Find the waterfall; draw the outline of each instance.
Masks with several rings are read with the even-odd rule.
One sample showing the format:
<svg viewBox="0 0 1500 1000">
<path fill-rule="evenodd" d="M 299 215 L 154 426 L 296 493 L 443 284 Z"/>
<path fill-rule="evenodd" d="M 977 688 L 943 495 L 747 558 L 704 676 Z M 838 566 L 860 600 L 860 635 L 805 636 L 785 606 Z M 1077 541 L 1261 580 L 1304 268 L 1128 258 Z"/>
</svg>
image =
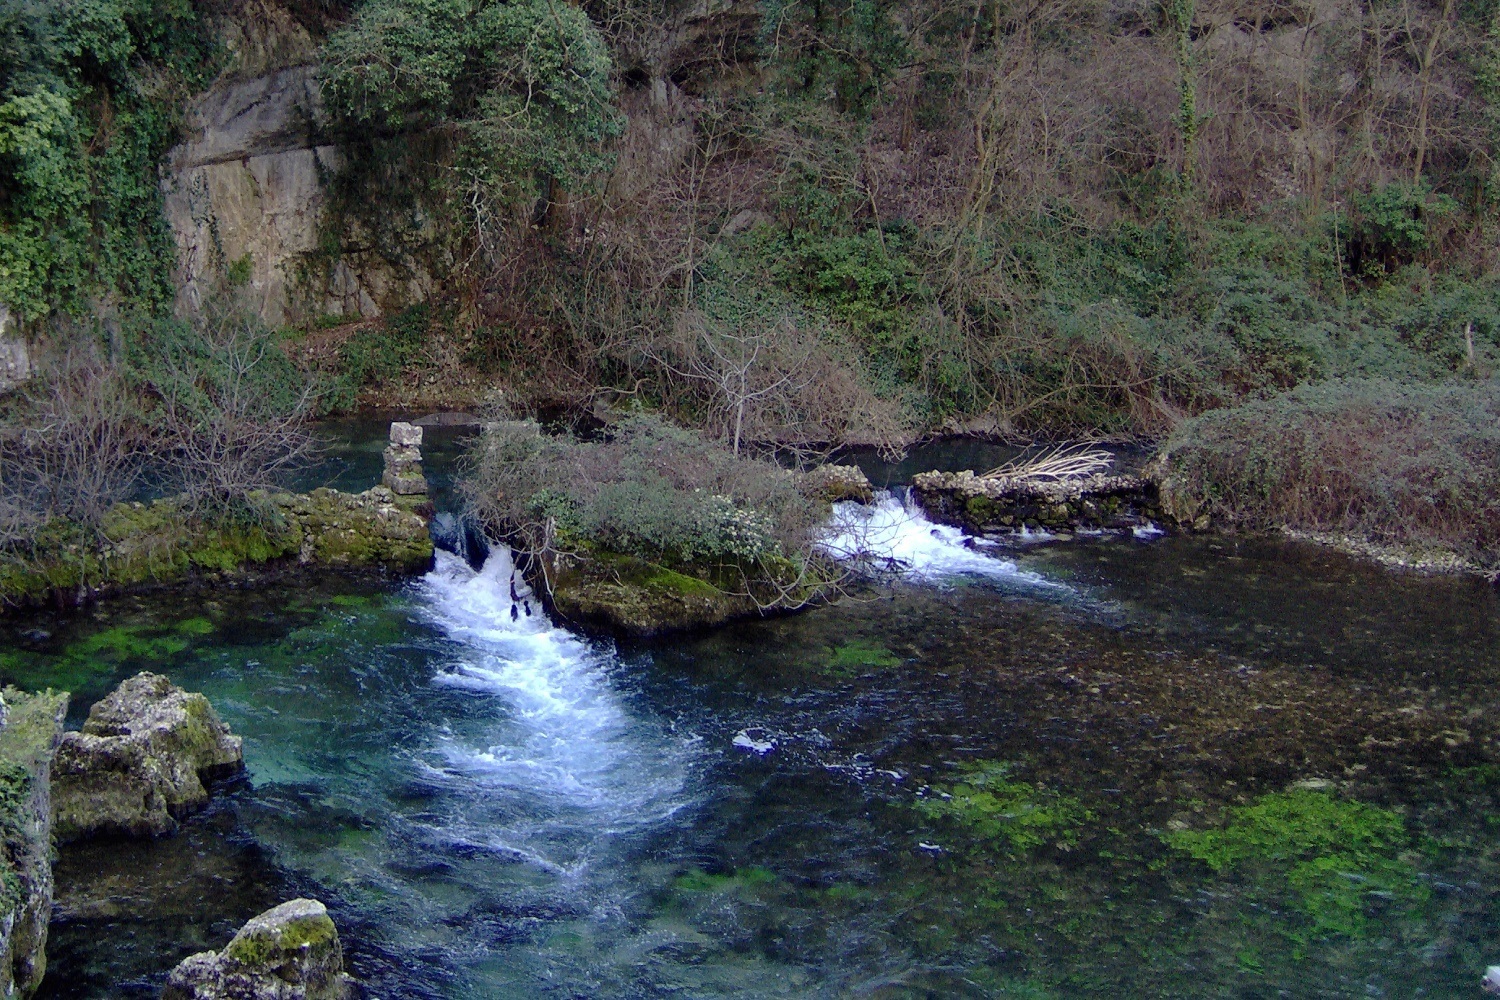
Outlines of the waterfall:
<svg viewBox="0 0 1500 1000">
<path fill-rule="evenodd" d="M 439 751 L 447 765 L 436 778 L 456 785 L 465 814 L 448 821 L 446 833 L 469 844 L 509 851 L 548 870 L 572 871 L 585 862 L 604 835 L 662 819 L 681 806 L 686 772 L 683 747 L 655 722 L 634 712 L 612 677 L 614 654 L 553 625 L 514 565 L 510 549 L 496 544 L 477 571 L 455 554 L 440 550 L 433 569 L 421 582 L 428 617 L 457 645 L 454 654 L 434 682 L 450 689 L 494 699 L 496 721 L 477 732 L 451 734 Z"/>
<path fill-rule="evenodd" d="M 880 490 L 870 505 L 848 502 L 837 503 L 818 547 L 827 554 L 877 575 L 892 576 L 913 582 L 940 583 L 947 578 L 969 576 L 1036 587 L 1059 588 L 1064 586 L 1034 573 L 1019 569 L 1014 561 L 999 556 L 1000 545 L 986 539 L 967 536 L 958 528 L 934 523 L 906 496 Z"/>
</svg>

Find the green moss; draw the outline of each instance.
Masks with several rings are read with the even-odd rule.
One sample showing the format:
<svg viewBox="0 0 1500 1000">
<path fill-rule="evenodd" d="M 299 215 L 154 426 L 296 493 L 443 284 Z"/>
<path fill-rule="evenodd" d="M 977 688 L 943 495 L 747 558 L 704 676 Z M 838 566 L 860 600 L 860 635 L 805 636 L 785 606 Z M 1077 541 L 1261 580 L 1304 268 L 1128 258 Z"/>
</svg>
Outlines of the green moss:
<svg viewBox="0 0 1500 1000">
<path fill-rule="evenodd" d="M 720 594 L 719 589 L 706 581 L 660 566 L 651 566 L 643 576 L 642 581 L 645 585 L 683 595 L 693 595 L 710 597 Z"/>
<path fill-rule="evenodd" d="M 36 781 L 50 760 L 68 699 L 67 693 L 48 690 L 32 694 L 7 686 L 3 692 L 8 711 L 7 724 L 0 728 L 0 847 L 0 915 L 10 911 L 23 898 L 25 878 L 37 876 L 33 870 L 28 876 L 26 868 L 35 864 L 26 859 L 46 856 L 45 845 L 30 843 L 37 809 Z"/>
<path fill-rule="evenodd" d="M 971 836 L 1014 850 L 1028 850 L 1050 842 L 1068 845 L 1077 844 L 1082 825 L 1092 818 L 1092 814 L 1073 799 L 1029 783 L 1011 779 L 1011 765 L 1001 761 L 979 761 L 960 765 L 960 780 L 950 785 L 934 784 L 926 795 L 915 802 L 914 807 L 927 818 L 952 824 Z"/>
<path fill-rule="evenodd" d="M 1166 842 L 1221 873 L 1238 872 L 1270 893 L 1280 894 L 1285 886 L 1309 925 L 1291 932 L 1300 941 L 1328 934 L 1359 936 L 1366 930 L 1365 912 L 1374 896 L 1409 908 L 1425 901 L 1431 892 L 1418 881 L 1418 871 L 1406 854 L 1413 842 L 1399 813 L 1364 803 L 1340 800 L 1320 790 L 1297 789 L 1261 796 L 1248 805 L 1229 808 L 1225 826 L 1215 829 L 1174 831 L 1165 836 Z"/>
<path fill-rule="evenodd" d="M 247 966 L 260 966 L 273 963 L 281 956 L 292 954 L 305 947 L 314 951 L 328 946 L 338 935 L 332 919 L 325 914 L 298 917 L 278 925 L 276 930 L 259 929 L 236 936 L 225 949 L 224 956 Z"/>
<path fill-rule="evenodd" d="M 741 893 L 777 883 L 779 879 L 775 873 L 761 866 L 752 866 L 721 874 L 712 874 L 697 869 L 679 876 L 674 882 L 674 888 L 681 892 L 694 893 Z"/>
<path fill-rule="evenodd" d="M 208 619 L 203 617 L 193 617 L 175 623 L 172 627 L 173 631 L 180 634 L 196 636 L 205 636 L 213 633 L 216 629 L 215 625 Z"/>
<path fill-rule="evenodd" d="M 52 522 L 40 531 L 29 550 L 0 552 L 0 603 L 19 604 L 38 602 L 57 592 L 69 596 L 84 588 L 108 590 L 176 580 L 194 573 L 233 574 L 248 568 L 299 557 L 311 532 L 314 561 L 338 566 L 378 566 L 404 572 L 423 571 L 430 563 L 433 549 L 423 520 L 409 512 L 392 512 L 371 499 L 321 489 L 308 496 L 281 494 L 263 497 L 273 515 L 266 521 L 206 524 L 189 516 L 174 499 L 117 505 L 104 520 L 99 537 L 64 522 Z"/>
<path fill-rule="evenodd" d="M 827 662 L 828 668 L 833 671 L 850 670 L 861 668 L 881 667 L 886 668 L 899 666 L 903 662 L 901 658 L 879 643 L 870 640 L 856 639 L 833 648 Z"/>
</svg>

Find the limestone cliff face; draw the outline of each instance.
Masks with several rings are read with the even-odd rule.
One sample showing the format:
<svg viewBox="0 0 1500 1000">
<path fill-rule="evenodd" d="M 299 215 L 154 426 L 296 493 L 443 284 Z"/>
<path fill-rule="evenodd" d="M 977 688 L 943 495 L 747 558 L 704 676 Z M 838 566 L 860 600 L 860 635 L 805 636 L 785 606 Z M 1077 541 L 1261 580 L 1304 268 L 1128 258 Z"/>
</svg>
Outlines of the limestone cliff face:
<svg viewBox="0 0 1500 1000">
<path fill-rule="evenodd" d="M 342 166 L 341 156 L 323 129 L 318 74 L 319 37 L 331 24 L 306 25 L 283 0 L 232 0 L 218 27 L 231 56 L 216 81 L 188 104 L 185 139 L 171 151 L 163 173 L 165 212 L 178 246 L 179 309 L 191 314 L 225 272 L 246 272 L 252 301 L 263 320 L 274 325 L 310 319 L 321 314 L 374 317 L 431 297 L 451 262 L 444 257 L 441 220 L 427 206 L 392 222 L 389 233 L 363 219 L 338 222 L 342 256 L 334 261 L 317 252 L 329 205 L 328 183 Z M 619 100 L 630 124 L 615 149 L 617 165 L 606 183 L 611 201 L 623 208 L 684 161 L 692 146 L 697 100 L 673 82 L 741 61 L 758 25 L 759 7 L 748 0 L 695 0 L 679 4 L 654 28 L 611 41 L 625 83 Z M 450 154 L 440 136 L 413 137 L 405 162 L 392 166 L 396 175 L 425 176 Z"/>
<path fill-rule="evenodd" d="M 338 263 L 331 269 L 306 267 L 305 255 L 316 246 L 325 208 L 327 178 L 340 166 L 336 149 L 319 138 L 321 106 L 317 76 L 317 42 L 307 28 L 273 0 L 247 0 L 221 23 L 220 31 L 231 54 L 225 72 L 187 108 L 187 136 L 169 155 L 163 181 L 166 216 L 178 243 L 179 306 L 188 313 L 197 309 L 218 275 L 231 265 L 248 267 L 249 288 L 261 317 L 273 325 L 320 313 L 373 316 L 428 291 L 426 281 L 396 280 L 382 269 Z"/>
</svg>

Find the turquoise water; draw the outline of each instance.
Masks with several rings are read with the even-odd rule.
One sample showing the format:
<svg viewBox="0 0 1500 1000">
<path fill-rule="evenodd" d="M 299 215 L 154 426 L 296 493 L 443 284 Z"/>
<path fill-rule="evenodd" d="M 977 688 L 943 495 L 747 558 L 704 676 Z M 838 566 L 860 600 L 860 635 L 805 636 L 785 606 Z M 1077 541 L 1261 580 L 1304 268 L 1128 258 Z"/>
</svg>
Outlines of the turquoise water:
<svg viewBox="0 0 1500 1000">
<path fill-rule="evenodd" d="M 1500 600 L 1479 581 L 1395 575 L 1321 550 L 1272 542 L 1114 538 L 978 549 L 919 523 L 903 550 L 931 571 L 807 614 L 627 649 L 574 636 L 511 604 L 508 566 L 492 561 L 481 574 L 445 556 L 427 578 L 399 584 L 329 578 L 275 591 L 124 599 L 65 617 L 44 614 L 5 623 L 0 669 L 21 685 L 63 684 L 78 692 L 73 718 L 123 677 L 149 667 L 209 696 L 245 743 L 248 772 L 172 839 L 63 848 L 46 997 L 149 997 L 184 954 L 223 943 L 244 918 L 294 893 L 325 899 L 342 929 L 352 970 L 376 997 L 695 997 L 1474 996 L 1484 966 L 1500 961 L 1500 779 L 1495 742 Z"/>
</svg>

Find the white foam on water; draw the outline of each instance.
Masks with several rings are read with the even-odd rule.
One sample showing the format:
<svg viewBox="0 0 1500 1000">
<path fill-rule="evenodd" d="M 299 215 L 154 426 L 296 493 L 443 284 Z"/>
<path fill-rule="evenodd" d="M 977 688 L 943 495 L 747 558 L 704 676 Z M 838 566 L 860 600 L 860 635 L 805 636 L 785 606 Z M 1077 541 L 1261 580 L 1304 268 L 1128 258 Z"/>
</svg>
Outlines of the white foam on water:
<svg viewBox="0 0 1500 1000">
<path fill-rule="evenodd" d="M 1032 572 L 1019 569 L 1015 562 L 991 553 L 998 547 L 987 540 L 965 536 L 959 528 L 932 523 L 918 507 L 908 504 L 889 491 L 879 491 L 873 503 L 866 505 L 850 502 L 837 503 L 819 547 L 834 558 L 853 563 L 879 573 L 888 573 L 914 582 L 937 583 L 953 577 L 974 576 L 1038 587 L 1061 588 L 1065 586 Z"/>
<path fill-rule="evenodd" d="M 443 764 L 428 777 L 457 785 L 465 815 L 447 818 L 437 835 L 510 853 L 548 870 L 569 871 L 581 865 L 598 838 L 664 818 L 682 806 L 686 775 L 685 747 L 650 720 L 636 716 L 613 685 L 609 673 L 613 655 L 554 625 L 516 571 L 509 550 L 497 545 L 478 573 L 457 556 L 439 550 L 434 569 L 420 582 L 427 616 L 457 644 L 452 661 L 434 678 L 438 685 L 495 697 L 497 721 L 476 741 L 473 735 L 447 735 L 439 749 Z"/>
</svg>

